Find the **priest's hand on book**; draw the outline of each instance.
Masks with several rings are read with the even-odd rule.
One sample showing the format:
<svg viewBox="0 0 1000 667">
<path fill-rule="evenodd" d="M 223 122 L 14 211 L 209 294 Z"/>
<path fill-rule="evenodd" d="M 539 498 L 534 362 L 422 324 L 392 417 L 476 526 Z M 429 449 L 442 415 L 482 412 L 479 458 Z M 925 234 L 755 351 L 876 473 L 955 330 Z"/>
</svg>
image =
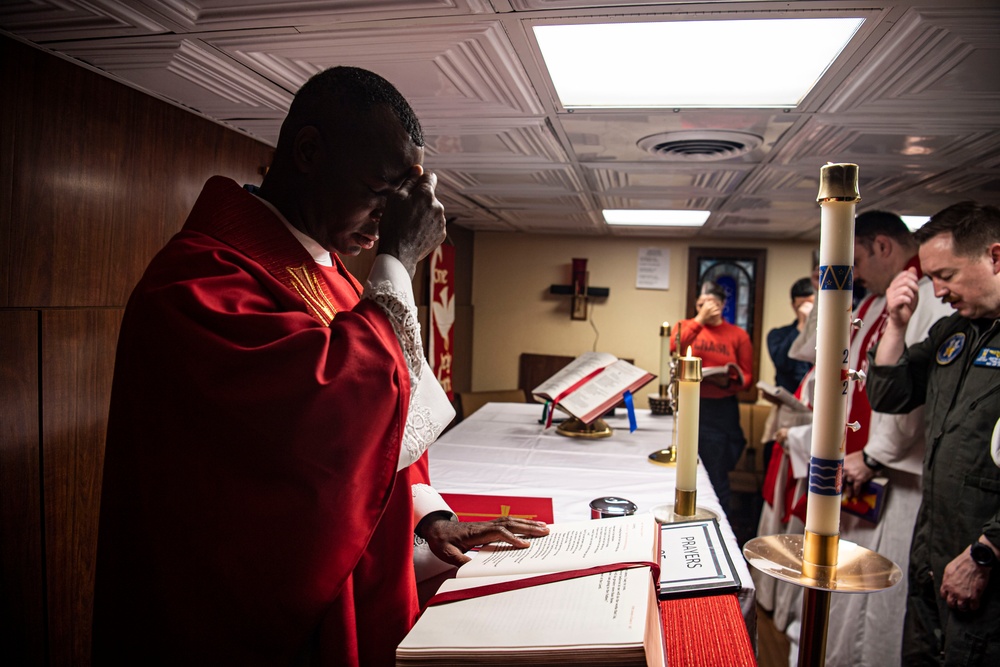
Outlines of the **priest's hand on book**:
<svg viewBox="0 0 1000 667">
<path fill-rule="evenodd" d="M 513 517 L 502 517 L 491 521 L 477 522 L 459 522 L 441 518 L 421 526 L 421 535 L 428 543 L 433 553 L 442 560 L 458 567 L 472 559 L 463 552 L 475 547 L 494 542 L 503 542 L 518 548 L 526 548 L 531 543 L 519 536 L 537 537 L 547 535 L 549 530 L 545 523 Z"/>
</svg>

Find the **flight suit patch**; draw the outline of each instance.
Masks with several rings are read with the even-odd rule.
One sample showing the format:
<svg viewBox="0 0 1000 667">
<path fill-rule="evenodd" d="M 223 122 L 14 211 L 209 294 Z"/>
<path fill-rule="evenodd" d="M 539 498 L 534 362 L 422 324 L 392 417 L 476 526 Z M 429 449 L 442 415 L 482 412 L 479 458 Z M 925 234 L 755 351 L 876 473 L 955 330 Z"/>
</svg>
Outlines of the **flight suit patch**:
<svg viewBox="0 0 1000 667">
<path fill-rule="evenodd" d="M 964 346 L 966 339 L 966 334 L 961 332 L 953 335 L 946 340 L 939 348 L 936 355 L 936 360 L 939 365 L 947 365 L 953 362 L 960 353 Z"/>
<path fill-rule="evenodd" d="M 982 349 L 977 356 L 973 363 L 975 366 L 995 368 L 1000 368 L 1000 348 L 987 348 Z"/>
</svg>

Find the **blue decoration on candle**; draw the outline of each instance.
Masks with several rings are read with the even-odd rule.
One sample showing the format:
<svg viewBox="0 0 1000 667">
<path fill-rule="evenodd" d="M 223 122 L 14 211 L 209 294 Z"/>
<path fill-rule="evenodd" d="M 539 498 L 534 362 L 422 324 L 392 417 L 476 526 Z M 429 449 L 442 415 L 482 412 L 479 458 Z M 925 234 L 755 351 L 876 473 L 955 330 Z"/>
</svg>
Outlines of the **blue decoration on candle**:
<svg viewBox="0 0 1000 667">
<path fill-rule="evenodd" d="M 821 290 L 853 291 L 853 267 L 850 265 L 821 265 L 819 268 L 819 281 Z"/>
<path fill-rule="evenodd" d="M 809 476 L 809 492 L 820 495 L 831 496 L 841 495 L 843 478 L 843 459 L 832 460 L 824 459 L 813 456 L 810 461 Z"/>
<path fill-rule="evenodd" d="M 630 433 L 635 431 L 637 427 L 637 424 L 635 416 L 634 405 L 632 394 L 630 391 L 625 391 L 623 395 L 624 402 L 626 406 L 629 421 Z"/>
</svg>

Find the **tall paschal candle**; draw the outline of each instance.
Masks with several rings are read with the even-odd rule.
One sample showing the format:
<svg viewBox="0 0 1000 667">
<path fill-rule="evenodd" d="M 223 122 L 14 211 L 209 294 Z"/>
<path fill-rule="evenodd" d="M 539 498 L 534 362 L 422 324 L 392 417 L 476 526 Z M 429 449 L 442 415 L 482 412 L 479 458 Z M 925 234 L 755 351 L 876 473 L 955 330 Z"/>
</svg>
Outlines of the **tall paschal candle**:
<svg viewBox="0 0 1000 667">
<path fill-rule="evenodd" d="M 821 208 L 820 253 L 820 289 L 818 297 L 814 408 L 807 512 L 805 530 L 819 535 L 830 536 L 839 534 L 841 496 L 843 485 L 843 463 L 846 432 L 850 335 L 853 289 L 854 216 L 856 203 L 860 198 L 857 191 L 858 166 L 851 164 L 829 164 L 821 168 L 819 200 Z"/>
</svg>

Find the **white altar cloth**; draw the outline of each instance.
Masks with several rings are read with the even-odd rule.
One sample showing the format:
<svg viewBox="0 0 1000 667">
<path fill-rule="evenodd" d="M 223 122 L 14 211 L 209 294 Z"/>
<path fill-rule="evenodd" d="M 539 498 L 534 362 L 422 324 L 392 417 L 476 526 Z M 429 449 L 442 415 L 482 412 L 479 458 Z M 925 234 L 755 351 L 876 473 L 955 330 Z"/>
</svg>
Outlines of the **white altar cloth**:
<svg viewBox="0 0 1000 667">
<path fill-rule="evenodd" d="M 606 496 L 625 498 L 637 504 L 639 513 L 649 512 L 658 505 L 674 503 L 676 468 L 650 463 L 647 455 L 672 444 L 673 417 L 655 416 L 648 410 L 636 410 L 637 430 L 630 434 L 625 410 L 618 407 L 617 416 L 605 419 L 614 430 L 612 437 L 597 439 L 570 438 L 557 434 L 555 425 L 546 430 L 541 423 L 542 404 L 489 403 L 440 437 L 429 449 L 430 475 L 433 486 L 441 493 L 552 497 L 554 521 L 565 522 L 591 518 L 589 501 Z M 699 463 L 697 482 L 697 504 L 719 515 L 722 534 L 742 585 L 738 598 L 751 640 L 756 643 L 755 589 L 746 563 L 704 468 Z"/>
</svg>

